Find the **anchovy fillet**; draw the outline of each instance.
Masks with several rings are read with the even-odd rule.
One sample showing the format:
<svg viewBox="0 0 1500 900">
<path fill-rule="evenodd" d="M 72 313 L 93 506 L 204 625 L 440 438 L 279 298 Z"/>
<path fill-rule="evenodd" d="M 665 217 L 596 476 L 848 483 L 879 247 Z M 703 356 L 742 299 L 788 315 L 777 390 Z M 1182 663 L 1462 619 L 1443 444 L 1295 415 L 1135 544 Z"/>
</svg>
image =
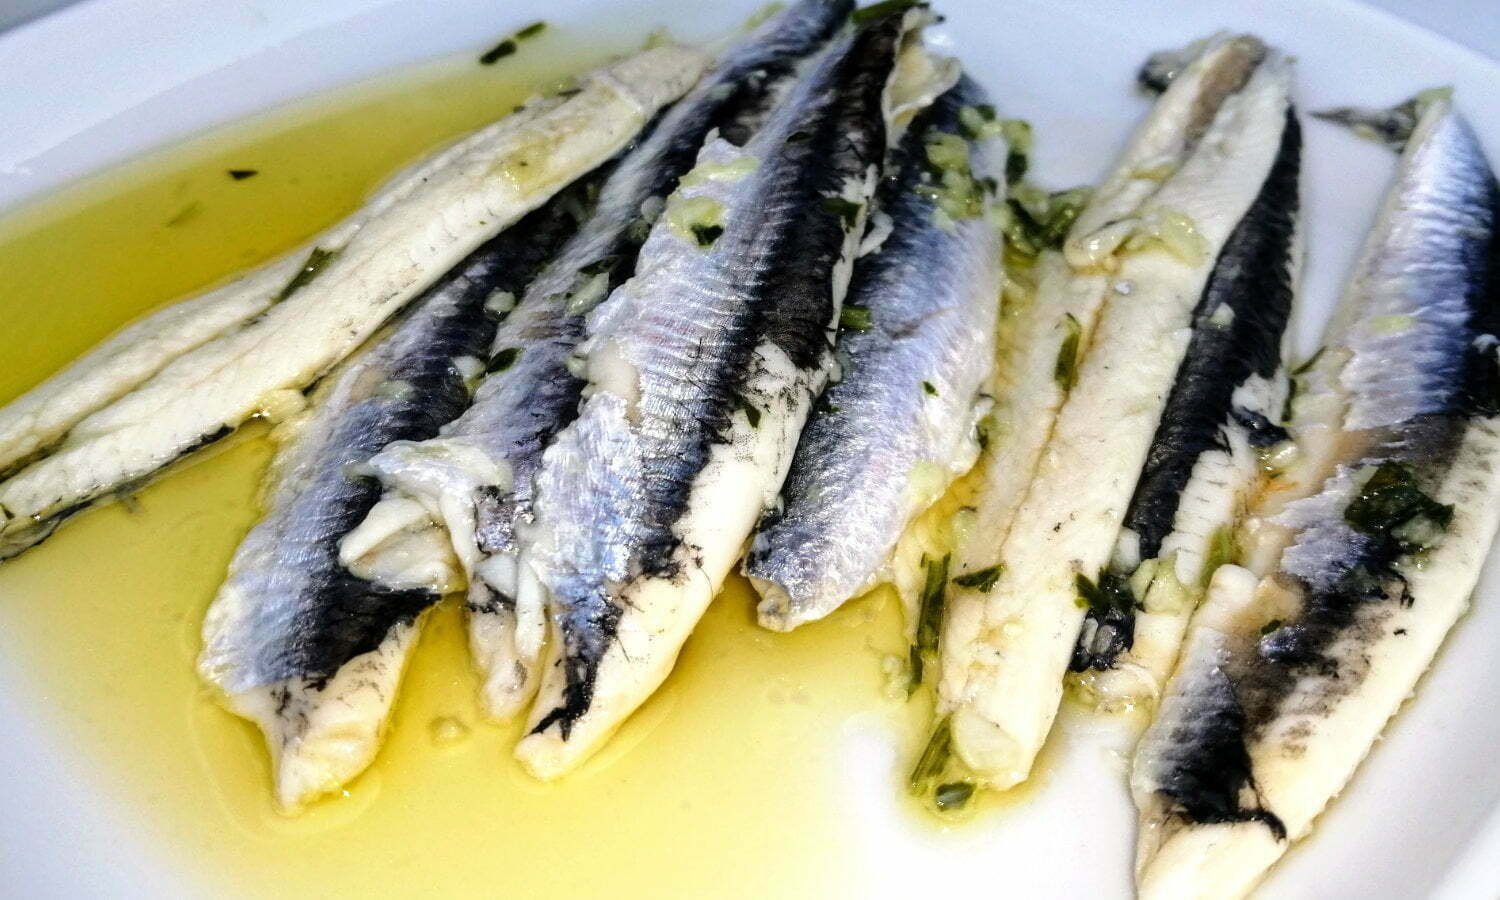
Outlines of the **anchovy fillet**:
<svg viewBox="0 0 1500 900">
<path fill-rule="evenodd" d="M 532 480 L 553 437 L 576 417 L 586 383 L 573 356 L 584 336 L 587 313 L 636 271 L 636 258 L 654 219 L 712 131 L 739 136 L 754 130 L 766 116 L 765 104 L 804 58 L 832 35 L 853 5 L 845 0 L 805 0 L 772 18 L 729 52 L 703 82 L 666 114 L 651 133 L 604 184 L 595 213 L 527 291 L 497 335 L 492 350 L 491 374 L 478 388 L 473 406 L 433 441 L 395 444 L 372 461 L 372 468 L 393 491 L 345 546 L 345 559 L 381 555 L 390 537 L 406 535 L 430 517 L 445 524 L 459 561 L 468 578 L 471 648 L 484 680 L 482 699 L 491 716 L 506 717 L 519 711 L 535 688 L 546 628 L 541 588 L 518 561 L 517 528 L 532 518 Z"/>
<path fill-rule="evenodd" d="M 419 616 L 438 596 L 422 588 L 390 589 L 355 577 L 338 562 L 339 543 L 381 496 L 379 482 L 361 472 L 371 455 L 392 440 L 428 438 L 469 403 L 469 380 L 480 370 L 502 311 L 489 301 L 498 292 L 518 292 L 574 229 L 583 186 L 575 186 L 474 253 L 413 304 L 412 312 L 385 338 L 341 368 L 317 394 L 311 410 L 281 426 L 290 433 L 280 448 L 269 480 L 267 516 L 246 536 L 230 565 L 229 576 L 206 616 L 199 668 L 204 679 L 221 691 L 227 706 L 261 726 L 272 748 L 278 799 L 289 809 L 337 788 L 363 769 L 375 754 L 409 650 L 416 640 Z"/>
<path fill-rule="evenodd" d="M 1500 190 L 1475 136 L 1444 94 L 1429 94 L 1399 110 L 1406 125 L 1382 129 L 1392 118 L 1340 112 L 1340 118 L 1407 140 L 1396 177 L 1356 266 L 1322 352 L 1302 381 L 1291 423 L 1301 454 L 1256 509 L 1256 541 L 1216 575 L 1189 631 L 1160 710 L 1137 751 L 1131 787 L 1142 815 L 1137 871 L 1142 897 L 1233 897 L 1248 893 L 1345 784 L 1427 667 L 1467 602 L 1500 519 L 1500 416 L 1496 349 L 1500 344 Z"/>
<path fill-rule="evenodd" d="M 1007 293 L 992 389 L 996 404 L 985 429 L 988 445 L 971 475 L 973 523 L 961 531 L 953 548 L 950 571 L 957 578 L 983 579 L 1005 567 L 1000 552 L 1040 461 L 1070 387 L 1058 368 L 1076 365 L 1108 295 L 1129 288 L 1129 282 L 1114 282 L 1098 268 L 1095 235 L 1117 222 L 1129 223 L 1196 142 L 1193 107 L 1202 75 L 1195 75 L 1192 89 L 1183 88 L 1156 104 L 1132 139 L 1117 167 L 1094 193 L 1069 232 L 1061 251 L 1044 249 L 1034 263 L 1035 291 Z M 943 639 L 943 666 L 966 679 L 967 667 L 983 645 L 968 638 L 983 631 L 989 592 L 955 582 L 948 587 L 945 616 L 951 637 Z M 1218 36 L 1169 54 L 1157 54 L 1143 67 L 1139 77 L 1144 86 L 1161 93 L 1187 66 L 1225 38 Z M 959 690 L 952 678 L 948 691 Z"/>
<path fill-rule="evenodd" d="M 1154 700 L 1168 676 L 1190 616 L 1216 565 L 1227 561 L 1244 508 L 1263 481 L 1266 454 L 1289 437 L 1279 423 L 1287 394 L 1280 347 L 1291 311 L 1301 252 L 1297 236 L 1301 134 L 1294 112 L 1289 108 L 1280 150 L 1252 206 L 1227 239 L 1194 314 L 1193 332 L 1126 514 L 1112 562 L 1102 573 L 1069 668 L 1076 672 L 1095 672 L 1087 682 L 1098 703 L 1119 706 Z"/>
<path fill-rule="evenodd" d="M 1053 721 L 1083 614 L 1078 604 L 1082 579 L 1095 580 L 1107 561 L 1192 332 L 1193 313 L 1229 236 L 1245 217 L 1276 160 L 1287 121 L 1290 66 L 1253 37 L 1215 39 L 1168 87 L 1119 168 L 1082 213 L 1063 250 L 1070 264 L 1080 271 L 1079 292 L 1109 289 L 1093 323 L 1077 322 L 1082 359 L 1022 501 L 998 552 L 1001 570 L 989 592 L 969 592 L 969 606 L 949 618 L 942 642 L 941 706 L 950 716 L 953 749 L 984 784 L 1002 789 L 1025 779 Z"/>
<path fill-rule="evenodd" d="M 737 172 L 739 177 L 685 179 L 643 248 L 639 270 L 591 320 L 586 351 L 590 394 L 575 421 L 548 450 L 536 484 L 536 517 L 525 556 L 547 591 L 555 638 L 518 758 L 538 777 L 555 777 L 581 762 L 663 682 L 690 632 L 736 561 L 760 514 L 775 500 L 811 404 L 832 368 L 832 332 L 848 282 L 851 262 L 887 143 L 887 84 L 898 69 L 898 56 L 921 52 L 911 33 L 924 16 L 918 11 L 870 22 L 827 48 L 743 149 L 715 139 L 702 150 L 696 172 Z M 711 212 L 718 229 L 709 239 L 684 224 L 683 214 Z"/>
<path fill-rule="evenodd" d="M 312 253 L 339 253 L 367 223 L 387 214 L 428 179 L 445 169 L 462 143 L 430 155 L 389 178 L 362 207 L 315 238 L 252 271 L 200 295 L 176 302 L 126 327 L 24 395 L 0 409 L 0 474 L 9 474 L 35 456 L 46 452 L 82 419 L 131 391 L 178 357 L 246 323 L 276 304 L 301 270 L 308 266 Z"/>
<path fill-rule="evenodd" d="M 976 191 L 1003 171 L 1004 151 L 992 141 L 964 140 L 960 116 L 988 103 L 982 89 L 966 78 L 917 118 L 888 164 L 892 169 L 878 191 L 874 208 L 890 220 L 884 241 L 856 262 L 846 304 L 871 320 L 866 328 L 841 330 L 838 340 L 841 379 L 824 393 L 804 429 L 777 506 L 764 518 L 754 538 L 743 569 L 761 595 L 760 623 L 781 631 L 821 617 L 878 582 L 901 533 L 978 456 L 977 423 L 990 404 L 985 394 L 992 365 L 1001 276 L 999 235 L 985 201 L 967 219 L 949 220 L 938 202 L 943 171 L 928 156 L 951 151 L 952 144 L 934 144 L 947 137 L 969 148 L 968 174 Z"/>
<path fill-rule="evenodd" d="M 484 242 L 621 149 L 660 108 L 688 89 L 705 62 L 695 50 L 663 46 L 631 57 L 584 77 L 580 91 L 566 99 L 540 102 L 472 135 L 442 153 L 440 162 L 396 201 L 364 221 L 335 252 L 320 248 L 259 316 L 180 355 L 134 389 L 77 422 L 50 452 L 0 483 L 0 558 L 13 555 L 45 538 L 65 517 L 127 485 L 148 478 L 185 454 L 232 431 L 250 417 L 297 393 L 351 352 L 405 304 Z"/>
</svg>

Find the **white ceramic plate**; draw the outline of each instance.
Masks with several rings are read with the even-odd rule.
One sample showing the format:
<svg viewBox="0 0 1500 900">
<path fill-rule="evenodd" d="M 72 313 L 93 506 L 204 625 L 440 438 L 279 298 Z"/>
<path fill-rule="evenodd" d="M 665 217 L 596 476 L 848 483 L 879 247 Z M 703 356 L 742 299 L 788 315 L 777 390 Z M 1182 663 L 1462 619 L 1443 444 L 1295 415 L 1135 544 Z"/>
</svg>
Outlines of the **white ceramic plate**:
<svg viewBox="0 0 1500 900">
<path fill-rule="evenodd" d="M 479 47 L 506 29 L 534 18 L 639 36 L 662 22 L 684 37 L 707 36 L 742 20 L 756 0 L 711 5 L 691 0 L 452 0 L 439 4 L 417 0 L 93 0 L 2 36 L 0 45 L 0 208 L 109 164 L 260 109 L 416 61 Z M 1392 103 L 1425 86 L 1448 82 L 1494 156 L 1500 149 L 1500 66 L 1380 12 L 1337 0 L 1140 3 L 938 0 L 949 21 L 936 38 L 992 90 L 1007 114 L 1029 118 L 1037 128 L 1041 181 L 1058 185 L 1095 181 L 1147 105 L 1131 90 L 1134 69 L 1147 53 L 1224 27 L 1254 30 L 1299 57 L 1299 99 L 1304 110 L 1337 103 Z M 1292 853 L 1263 890 L 1271 897 L 1500 897 L 1500 726 L 1493 681 L 1500 677 L 1500 608 L 1494 604 L 1500 576 L 1493 556 L 1472 612 L 1456 631 L 1419 693 L 1307 844 Z M 1014 897 L 1128 895 L 1133 816 L 1122 783 L 1123 760 L 1087 720 L 1067 719 L 1061 760 L 1029 807 L 952 841 L 920 834 L 889 808 L 890 742 L 876 734 L 849 734 L 848 805 L 883 897 L 941 896 L 945 889 Z M 0 738 L 0 893 L 15 896 L 198 894 L 163 848 L 140 845 L 128 823 L 141 814 L 69 775 L 86 752 L 45 729 L 36 712 L 47 698 L 28 694 L 13 662 L 1 661 Z M 1390 153 L 1309 121 L 1303 186 L 1311 252 L 1296 334 L 1299 348 L 1309 352 L 1392 167 Z"/>
</svg>

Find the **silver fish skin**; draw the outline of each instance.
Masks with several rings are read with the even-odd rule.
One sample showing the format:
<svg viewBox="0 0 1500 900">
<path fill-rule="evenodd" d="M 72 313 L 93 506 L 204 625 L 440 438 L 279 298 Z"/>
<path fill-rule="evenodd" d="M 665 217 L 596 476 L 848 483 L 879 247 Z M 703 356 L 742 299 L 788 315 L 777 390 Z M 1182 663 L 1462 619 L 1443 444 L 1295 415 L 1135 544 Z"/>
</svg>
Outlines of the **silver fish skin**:
<svg viewBox="0 0 1500 900">
<path fill-rule="evenodd" d="M 1130 502 L 1111 563 L 1101 571 L 1070 667 L 1093 700 L 1107 709 L 1154 703 L 1171 670 L 1183 632 L 1216 564 L 1225 562 L 1248 502 L 1262 486 L 1268 463 L 1290 438 L 1280 423 L 1288 394 L 1282 347 L 1301 269 L 1302 247 L 1298 232 L 1301 131 L 1294 109 L 1288 109 L 1281 147 L 1253 205 L 1225 243 L 1194 313 L 1193 333 Z"/>
<path fill-rule="evenodd" d="M 47 537 L 69 516 L 156 475 L 187 454 L 234 431 L 249 418 L 280 409 L 361 346 L 380 327 L 480 245 L 543 204 L 566 185 L 616 155 L 665 106 L 689 88 L 708 61 L 700 52 L 683 47 L 661 46 L 623 58 L 581 77 L 577 93 L 539 100 L 438 152 L 419 178 L 400 178 L 400 196 L 380 195 L 376 214 L 356 217 L 358 228 L 334 230 L 348 238 L 336 248 L 319 248 L 256 316 L 182 353 L 132 389 L 78 421 L 39 458 L 0 481 L 0 559 L 14 556 Z M 245 276 L 260 291 L 275 267 Z M 193 332 L 205 323 L 190 314 L 179 324 Z"/>
<path fill-rule="evenodd" d="M 438 596 L 423 589 L 388 589 L 353 576 L 339 563 L 338 544 L 380 497 L 380 483 L 360 472 L 371 456 L 391 440 L 430 437 L 468 404 L 470 380 L 481 369 L 501 313 L 490 301 L 496 292 L 517 291 L 577 226 L 576 210 L 588 186 L 576 185 L 475 252 L 414 304 L 410 314 L 372 347 L 342 367 L 318 392 L 310 409 L 280 426 L 281 445 L 267 482 L 268 511 L 238 548 L 225 581 L 206 617 L 199 672 L 232 710 L 258 723 L 272 747 L 277 798 L 292 810 L 315 796 L 336 789 L 363 768 L 375 754 L 421 614 Z"/>
<path fill-rule="evenodd" d="M 1444 93 L 1428 92 L 1404 107 L 1406 127 L 1373 128 L 1389 141 L 1406 138 L 1398 170 L 1316 360 L 1300 381 L 1290 424 L 1301 454 L 1254 511 L 1258 526 L 1237 564 L 1221 567 L 1192 623 L 1166 695 L 1136 754 L 1131 786 L 1142 815 L 1136 872 L 1142 897 L 1233 897 L 1247 894 L 1345 785 L 1429 665 L 1469 598 L 1500 521 L 1500 359 L 1500 187 L 1475 135 Z M 1362 124 L 1362 118 L 1341 110 L 1340 119 Z"/>
<path fill-rule="evenodd" d="M 554 636 L 526 736 L 516 754 L 538 778 L 556 778 L 585 760 L 662 683 L 693 627 L 740 555 L 758 517 L 777 495 L 813 399 L 823 389 L 833 364 L 833 334 L 863 220 L 887 146 L 887 91 L 897 70 L 922 71 L 914 31 L 924 14 L 888 15 L 843 36 L 821 53 L 756 135 L 742 148 L 714 139 L 700 153 L 698 166 L 671 200 L 644 247 L 636 274 L 591 319 L 586 355 L 590 387 L 577 419 L 548 449 L 536 483 L 536 513 L 522 557 L 546 588 Z"/>
<path fill-rule="evenodd" d="M 927 147 L 944 135 L 968 146 L 970 176 L 977 192 L 1003 174 L 1005 151 L 999 140 L 966 140 L 961 114 L 989 104 L 983 89 L 966 77 L 916 119 L 890 160 L 873 208 L 888 218 L 889 235 L 856 262 L 846 306 L 869 312 L 868 329 L 842 329 L 837 340 L 841 378 L 824 392 L 803 432 L 779 501 L 758 527 L 743 569 L 761 595 L 759 618 L 763 626 L 783 631 L 824 616 L 878 582 L 902 531 L 952 480 L 970 468 L 978 455 L 977 422 L 990 405 L 984 391 L 993 365 L 1001 280 L 1000 237 L 984 197 L 970 218 L 951 220 L 939 205 Z"/>
<path fill-rule="evenodd" d="M 534 688 L 546 628 L 541 589 L 518 562 L 517 526 L 532 519 L 533 478 L 552 439 L 576 417 L 586 383 L 574 354 L 584 337 L 587 313 L 636 270 L 636 259 L 651 224 L 712 131 L 742 139 L 765 119 L 766 105 L 802 62 L 834 33 L 853 6 L 846 0 L 803 0 L 766 21 L 726 53 L 704 80 L 670 110 L 604 184 L 593 216 L 528 289 L 493 341 L 491 374 L 479 386 L 472 407 L 433 441 L 395 444 L 372 460 L 372 468 L 391 490 L 391 497 L 346 544 L 345 559 L 379 553 L 389 536 L 404 536 L 428 517 L 444 525 L 469 583 L 470 634 L 473 656 L 483 676 L 482 700 L 490 715 L 503 719 L 519 712 Z"/>
</svg>

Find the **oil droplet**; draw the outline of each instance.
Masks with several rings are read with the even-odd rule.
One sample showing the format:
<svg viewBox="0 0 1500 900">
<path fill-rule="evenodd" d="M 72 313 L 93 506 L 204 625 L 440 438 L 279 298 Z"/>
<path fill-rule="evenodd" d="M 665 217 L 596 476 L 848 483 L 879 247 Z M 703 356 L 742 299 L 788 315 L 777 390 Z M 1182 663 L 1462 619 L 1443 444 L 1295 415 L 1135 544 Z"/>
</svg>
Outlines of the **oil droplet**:
<svg viewBox="0 0 1500 900">
<path fill-rule="evenodd" d="M 456 716 L 440 716 L 430 721 L 428 727 L 432 743 L 436 746 L 447 746 L 462 742 L 470 736 L 471 729 L 462 719 Z"/>
</svg>

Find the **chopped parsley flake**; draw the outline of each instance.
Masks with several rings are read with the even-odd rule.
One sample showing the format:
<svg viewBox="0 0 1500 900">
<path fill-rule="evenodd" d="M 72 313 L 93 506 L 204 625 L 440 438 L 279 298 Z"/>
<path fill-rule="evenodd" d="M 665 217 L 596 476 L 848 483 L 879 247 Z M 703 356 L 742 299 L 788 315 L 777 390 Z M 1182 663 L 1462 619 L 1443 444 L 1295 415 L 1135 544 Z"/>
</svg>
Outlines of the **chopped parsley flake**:
<svg viewBox="0 0 1500 900">
<path fill-rule="evenodd" d="M 923 559 L 925 578 L 920 600 L 916 645 L 921 652 L 937 652 L 942 626 L 950 556 L 945 555 L 939 560 Z"/>
<path fill-rule="evenodd" d="M 518 46 L 515 40 L 508 38 L 501 41 L 480 56 L 479 61 L 481 65 L 489 66 L 494 64 L 500 60 L 517 52 Z"/>
<path fill-rule="evenodd" d="M 725 231 L 722 225 L 710 225 L 696 224 L 690 227 L 695 240 L 701 248 L 710 248 Z"/>
<path fill-rule="evenodd" d="M 503 348 L 492 356 L 486 368 L 487 373 L 493 374 L 505 371 L 514 365 L 523 350 L 517 347 Z"/>
<path fill-rule="evenodd" d="M 1135 607 L 1134 596 L 1126 579 L 1106 569 L 1101 575 L 1097 584 L 1082 573 L 1076 574 L 1075 583 L 1078 594 L 1078 605 L 1101 617 L 1111 612 L 1128 613 Z"/>
<path fill-rule="evenodd" d="M 1003 566 L 997 564 L 958 576 L 953 579 L 953 583 L 961 587 L 974 589 L 987 594 L 996 583 L 1003 570 Z"/>
<path fill-rule="evenodd" d="M 871 312 L 867 307 L 849 304 L 845 304 L 841 309 L 839 324 L 842 329 L 852 331 L 868 331 L 873 325 L 873 320 Z"/>
<path fill-rule="evenodd" d="M 1293 376 L 1299 376 L 1305 374 L 1313 368 L 1327 349 L 1327 346 L 1322 346 L 1303 362 L 1290 371 Z"/>
<path fill-rule="evenodd" d="M 303 265 L 276 296 L 273 302 L 282 302 L 316 278 L 331 260 L 338 255 L 338 250 L 326 250 L 314 246 Z"/>
<path fill-rule="evenodd" d="M 1054 367 L 1054 380 L 1064 392 L 1070 391 L 1076 382 L 1082 329 L 1081 324 L 1076 317 L 1069 313 L 1064 316 L 1064 335 Z"/>
<path fill-rule="evenodd" d="M 949 720 L 945 718 L 938 722 L 923 751 L 919 757 L 909 779 L 909 787 L 913 793 L 919 796 L 927 791 L 932 782 L 941 776 L 947 766 L 951 752 L 951 733 Z"/>
<path fill-rule="evenodd" d="M 946 812 L 962 808 L 973 796 L 975 789 L 973 783 L 965 781 L 943 783 L 937 787 L 934 794 L 934 802 L 939 811 Z"/>
<path fill-rule="evenodd" d="M 582 267 L 578 271 L 582 274 L 591 277 L 603 273 L 612 271 L 619 262 L 619 257 L 615 255 L 608 255 Z"/>
<path fill-rule="evenodd" d="M 761 418 L 761 411 L 746 399 L 740 398 L 739 407 L 744 414 L 750 427 L 758 429 Z"/>
<path fill-rule="evenodd" d="M 517 52 L 519 42 L 527 40 L 540 34 L 547 28 L 546 21 L 536 21 L 522 28 L 509 37 L 499 42 L 484 53 L 479 58 L 480 65 L 488 66 L 493 65 L 500 60 Z"/>
<path fill-rule="evenodd" d="M 1410 466 L 1396 462 L 1384 462 L 1368 475 L 1358 494 L 1345 509 L 1344 520 L 1357 531 L 1374 538 L 1399 554 L 1419 553 L 1429 548 L 1436 538 L 1436 533 L 1445 530 L 1452 520 L 1454 506 L 1440 503 L 1423 491 L 1417 482 L 1416 473 Z"/>
<path fill-rule="evenodd" d="M 856 225 L 863 207 L 859 204 L 840 197 L 828 197 L 823 200 L 821 207 L 824 211 L 839 217 L 845 228 L 852 228 Z"/>
</svg>

